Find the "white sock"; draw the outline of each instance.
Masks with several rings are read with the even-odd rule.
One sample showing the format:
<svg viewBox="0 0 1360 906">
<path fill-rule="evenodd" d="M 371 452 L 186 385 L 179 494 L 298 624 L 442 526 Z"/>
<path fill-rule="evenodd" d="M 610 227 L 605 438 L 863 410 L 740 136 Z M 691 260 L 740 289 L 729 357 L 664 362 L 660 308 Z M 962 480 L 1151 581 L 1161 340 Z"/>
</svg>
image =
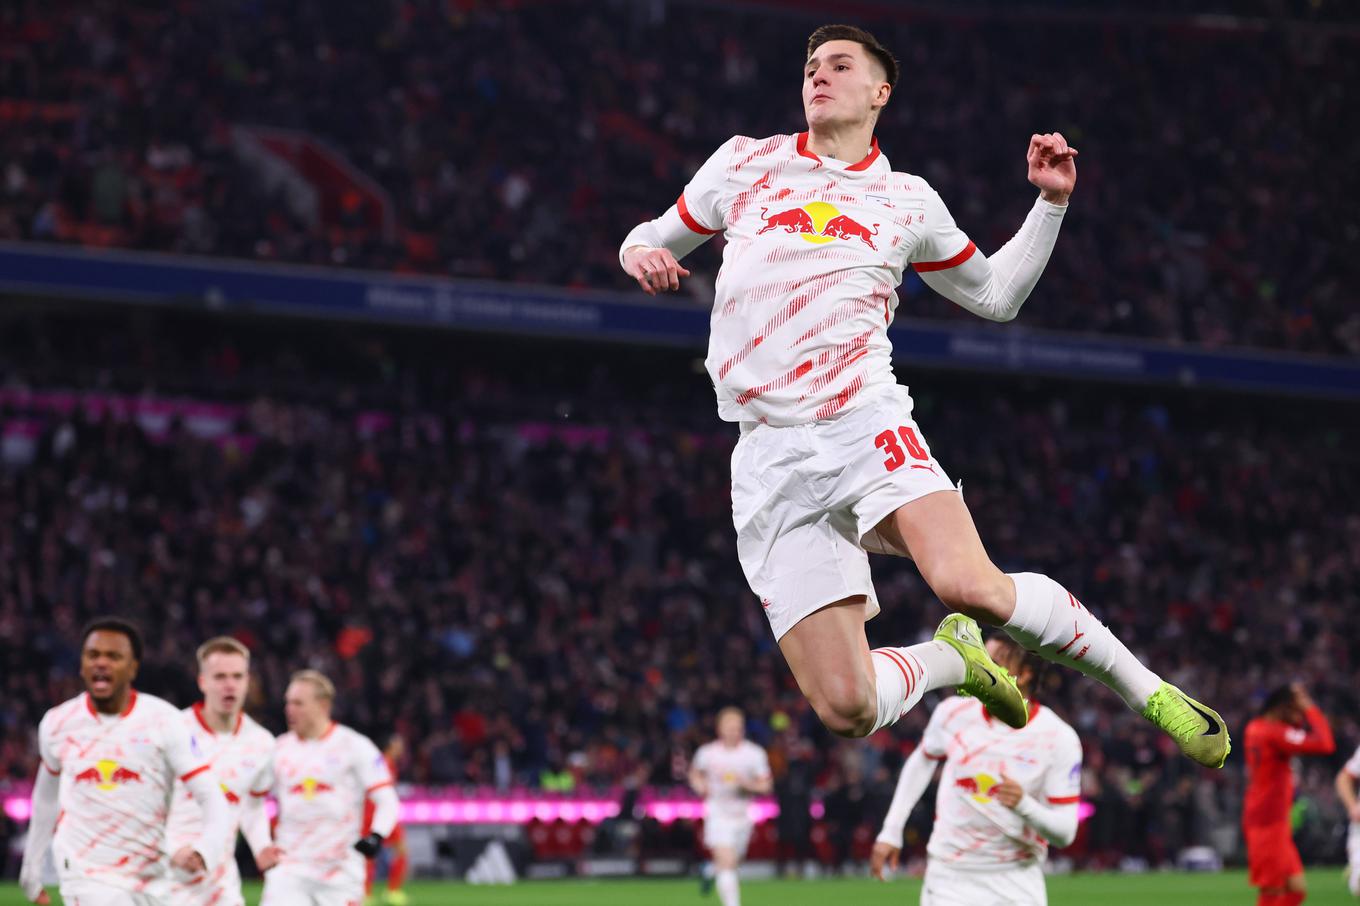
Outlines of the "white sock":
<svg viewBox="0 0 1360 906">
<path fill-rule="evenodd" d="M 730 869 L 723 869 L 716 873 L 715 886 L 722 906 L 740 906 L 740 897 L 737 871 Z"/>
<path fill-rule="evenodd" d="M 876 674 L 877 716 L 870 734 L 895 723 L 921 699 L 925 692 L 944 687 L 957 686 L 964 681 L 966 670 L 963 658 L 951 647 L 936 640 L 903 648 L 878 648 L 871 652 Z"/>
<path fill-rule="evenodd" d="M 1141 712 L 1152 693 L 1161 685 L 1161 679 L 1146 667 L 1096 618 L 1069 592 L 1047 576 L 1034 573 L 1009 574 L 1016 588 L 1016 610 L 1003 628 L 1014 639 L 1046 659 L 1073 668 L 1111 688 L 1135 711 Z"/>
</svg>

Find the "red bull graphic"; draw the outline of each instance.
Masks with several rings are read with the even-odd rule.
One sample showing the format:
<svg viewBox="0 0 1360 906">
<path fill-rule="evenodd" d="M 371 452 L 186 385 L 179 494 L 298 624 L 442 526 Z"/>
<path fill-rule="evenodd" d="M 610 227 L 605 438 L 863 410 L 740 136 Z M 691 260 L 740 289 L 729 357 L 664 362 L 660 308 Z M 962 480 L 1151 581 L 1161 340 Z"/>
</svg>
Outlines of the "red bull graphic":
<svg viewBox="0 0 1360 906">
<path fill-rule="evenodd" d="M 143 779 L 138 772 L 121 766 L 115 760 L 101 759 L 93 766 L 77 773 L 73 779 L 76 784 L 91 783 L 99 790 L 108 791 L 129 783 L 141 783 Z"/>
<path fill-rule="evenodd" d="M 301 782 L 290 787 L 288 793 L 296 795 L 301 795 L 304 799 L 311 800 L 318 794 L 334 791 L 334 786 L 307 776 Z"/>
<path fill-rule="evenodd" d="M 233 792 L 224 784 L 220 784 L 222 790 L 227 801 L 232 805 L 239 805 L 241 800 L 239 796 Z"/>
<path fill-rule="evenodd" d="M 983 803 L 991 801 L 991 789 L 999 784 L 998 780 L 987 774 L 980 774 L 975 776 L 959 777 L 954 780 L 955 787 L 961 791 L 963 795 L 968 796 L 978 802 Z"/>
<path fill-rule="evenodd" d="M 819 200 L 805 205 L 770 214 L 768 208 L 761 208 L 761 214 L 764 224 L 755 235 L 761 235 L 781 228 L 785 234 L 801 234 L 804 240 L 816 244 L 821 244 L 839 239 L 848 240 L 857 239 L 873 250 L 877 250 L 873 238 L 879 233 L 879 223 L 869 228 L 841 212 L 831 204 Z"/>
</svg>

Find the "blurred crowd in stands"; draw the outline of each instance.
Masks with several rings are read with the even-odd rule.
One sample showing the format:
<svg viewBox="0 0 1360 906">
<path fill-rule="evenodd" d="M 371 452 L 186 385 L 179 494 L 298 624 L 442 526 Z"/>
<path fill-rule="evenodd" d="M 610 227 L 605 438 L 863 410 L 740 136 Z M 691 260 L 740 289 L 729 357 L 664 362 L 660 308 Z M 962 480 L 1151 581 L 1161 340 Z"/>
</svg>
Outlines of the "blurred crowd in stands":
<svg viewBox="0 0 1360 906">
<path fill-rule="evenodd" d="M 629 227 L 669 206 L 698 164 L 731 134 L 794 133 L 802 128 L 798 81 L 806 35 L 829 14 L 757 3 L 428 0 L 161 3 L 20 0 L 0 10 L 0 237 L 359 267 L 594 288 L 630 289 L 614 257 Z M 1078 188 L 1050 269 L 1022 317 L 1031 326 L 1345 355 L 1360 355 L 1360 257 L 1345 252 L 1360 240 L 1360 143 L 1355 142 L 1354 98 L 1360 85 L 1360 21 L 1354 3 L 1264 1 L 1248 3 L 1179 4 L 1077 4 L 1066 12 L 998 3 L 858 6 L 903 63 L 903 76 L 877 132 L 894 167 L 928 177 L 985 252 L 997 248 L 1017 228 L 1032 198 L 1022 158 L 1031 132 L 1059 130 L 1081 151 Z M 901 289 L 903 316 L 964 317 L 911 276 Z M 682 293 L 699 305 L 708 302 L 719 256 L 704 248 Z M 257 125 L 289 130 L 306 144 L 267 148 L 240 130 Z M 310 175 L 300 183 L 279 169 L 283 162 Z"/>
<path fill-rule="evenodd" d="M 715 419 L 710 389 L 687 352 L 463 337 L 459 335 L 11 302 L 0 314 L 0 780 L 23 784 L 37 768 L 33 731 L 43 710 L 77 692 L 78 627 L 96 613 L 135 617 L 149 636 L 141 686 L 185 705 L 194 700 L 192 650 L 204 637 L 230 632 L 255 651 L 252 714 L 279 731 L 285 677 L 303 664 L 324 669 L 337 680 L 339 717 L 379 739 L 398 732 L 410 742 L 404 781 L 492 789 L 613 790 L 682 785 L 689 753 L 709 737 L 718 707 L 743 706 L 752 739 L 769 748 L 786 816 L 822 800 L 838 841 L 880 819 L 903 757 L 916 744 L 933 700 L 870 741 L 839 741 L 823 730 L 795 686 L 734 557 L 728 459 L 736 431 Z M 1360 578 L 1360 422 L 1345 405 L 912 372 L 899 366 L 933 450 L 963 487 L 984 539 L 1001 567 L 1041 569 L 1066 584 L 1166 677 L 1218 706 L 1239 734 L 1262 696 L 1279 683 L 1303 680 L 1335 722 L 1339 755 L 1304 765 L 1301 788 L 1316 817 L 1317 848 L 1339 844 L 1330 775 L 1360 738 L 1353 628 Z M 1096 808 L 1078 848 L 1085 862 L 1107 864 L 1131 856 L 1159 863 L 1193 842 L 1232 850 L 1243 778 L 1238 756 L 1221 773 L 1196 770 L 1111 693 L 1054 667 L 1039 697 L 1077 727 L 1086 748 L 1084 795 Z M 874 558 L 883 614 L 868 625 L 871 644 L 905 644 L 927 637 L 944 612 L 908 561 Z M 922 833 L 931 810 L 923 807 L 911 827 Z"/>
</svg>

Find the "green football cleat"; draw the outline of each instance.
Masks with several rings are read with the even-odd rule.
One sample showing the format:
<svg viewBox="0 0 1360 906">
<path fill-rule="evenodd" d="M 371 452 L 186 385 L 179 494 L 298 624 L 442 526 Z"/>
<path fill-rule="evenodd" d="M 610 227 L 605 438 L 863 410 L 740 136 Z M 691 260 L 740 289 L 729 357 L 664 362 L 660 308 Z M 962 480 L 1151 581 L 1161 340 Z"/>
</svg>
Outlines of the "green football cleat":
<svg viewBox="0 0 1360 906">
<path fill-rule="evenodd" d="M 938 627 L 934 639 L 949 645 L 959 653 L 965 662 L 966 673 L 965 682 L 956 689 L 958 693 L 977 698 L 994 718 L 1014 728 L 1022 728 L 1027 724 L 1029 708 L 1012 675 L 993 661 L 983 644 L 978 624 L 972 619 L 962 614 L 954 613 L 945 618 Z"/>
<path fill-rule="evenodd" d="M 1159 727 L 1173 739 L 1188 758 L 1204 766 L 1212 768 L 1222 768 L 1231 749 L 1231 742 L 1226 724 L 1218 713 L 1187 696 L 1175 686 L 1164 681 L 1150 698 L 1142 713 L 1145 718 Z"/>
</svg>

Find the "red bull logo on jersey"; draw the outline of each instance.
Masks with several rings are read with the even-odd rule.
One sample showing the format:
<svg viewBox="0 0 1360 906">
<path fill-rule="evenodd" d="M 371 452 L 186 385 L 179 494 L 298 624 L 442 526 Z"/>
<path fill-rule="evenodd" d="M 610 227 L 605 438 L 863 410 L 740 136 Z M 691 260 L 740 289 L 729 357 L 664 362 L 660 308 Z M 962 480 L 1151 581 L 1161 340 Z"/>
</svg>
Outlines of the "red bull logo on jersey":
<svg viewBox="0 0 1360 906">
<path fill-rule="evenodd" d="M 220 784 L 222 790 L 227 801 L 232 805 L 240 805 L 240 797 L 232 791 L 224 784 Z"/>
<path fill-rule="evenodd" d="M 289 788 L 289 794 L 301 795 L 305 800 L 310 800 L 319 794 L 333 791 L 334 787 L 327 783 L 308 777 Z"/>
<path fill-rule="evenodd" d="M 989 774 L 979 774 L 974 776 L 955 778 L 955 785 L 962 793 L 980 803 L 986 803 L 991 801 L 991 789 L 1001 782 Z"/>
<path fill-rule="evenodd" d="M 113 790 L 126 783 L 142 783 L 142 777 L 138 772 L 121 766 L 115 761 L 101 758 L 94 766 L 81 771 L 74 776 L 74 783 L 79 784 L 88 783 L 103 791 Z"/>
<path fill-rule="evenodd" d="M 757 232 L 756 236 L 780 229 L 789 234 L 800 234 L 805 241 L 815 244 L 822 244 L 838 240 L 858 240 L 876 252 L 876 246 L 873 239 L 879 233 L 879 224 L 873 224 L 872 228 L 867 227 L 847 215 L 843 214 L 834 206 L 826 202 L 814 201 L 802 206 L 772 213 L 766 208 L 761 208 L 761 216 L 765 223 Z"/>
</svg>

